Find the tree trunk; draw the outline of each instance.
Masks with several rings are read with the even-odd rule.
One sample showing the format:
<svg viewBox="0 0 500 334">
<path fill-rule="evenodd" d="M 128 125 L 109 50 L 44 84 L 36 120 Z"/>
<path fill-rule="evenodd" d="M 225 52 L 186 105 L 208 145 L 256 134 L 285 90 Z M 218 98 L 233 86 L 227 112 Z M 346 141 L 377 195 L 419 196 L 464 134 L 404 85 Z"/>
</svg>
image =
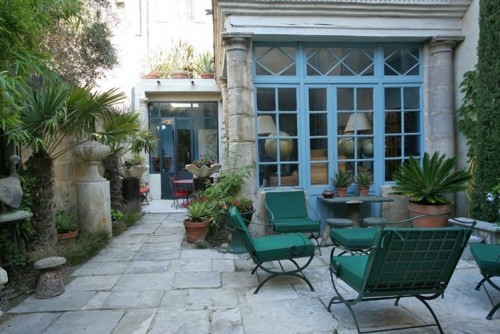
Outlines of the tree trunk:
<svg viewBox="0 0 500 334">
<path fill-rule="evenodd" d="M 105 169 L 104 173 L 104 177 L 110 182 L 110 190 L 111 208 L 117 210 L 122 210 L 124 201 L 122 191 L 122 181 L 120 177 L 118 172 L 119 166 L 119 158 L 117 154 L 112 153 L 103 160 L 103 164 Z"/>
<path fill-rule="evenodd" d="M 54 184 L 54 178 L 53 161 L 46 151 L 42 150 L 33 154 L 27 162 L 28 168 L 31 174 L 36 180 L 35 184 L 32 191 L 33 206 L 32 208 L 33 212 L 32 221 L 34 227 L 37 232 L 37 241 L 42 245 L 55 245 L 57 241 L 57 234 L 55 224 L 53 208 L 54 204 L 53 202 L 54 194 L 53 186 Z"/>
</svg>

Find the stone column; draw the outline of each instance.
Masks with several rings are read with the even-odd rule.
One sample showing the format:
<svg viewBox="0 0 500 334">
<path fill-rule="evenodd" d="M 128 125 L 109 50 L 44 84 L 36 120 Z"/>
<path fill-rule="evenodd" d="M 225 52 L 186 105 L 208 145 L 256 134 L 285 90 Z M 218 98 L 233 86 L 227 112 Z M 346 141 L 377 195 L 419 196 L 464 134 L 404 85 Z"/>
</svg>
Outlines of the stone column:
<svg viewBox="0 0 500 334">
<path fill-rule="evenodd" d="M 237 152 L 239 156 L 238 164 L 242 166 L 255 163 L 255 136 L 254 121 L 255 123 L 253 100 L 253 86 L 251 72 L 251 55 L 250 51 L 251 39 L 251 35 L 247 34 L 230 33 L 222 35 L 225 49 L 227 66 L 227 83 L 225 101 L 226 122 L 227 130 L 226 128 L 229 152 Z M 251 196 L 254 188 L 254 179 L 252 176 L 245 184 L 243 188 L 246 196 Z"/>
<path fill-rule="evenodd" d="M 429 103 L 428 113 L 426 121 L 426 147 L 428 152 L 432 153 L 438 151 L 445 154 L 449 157 L 455 156 L 455 119 L 454 96 L 453 54 L 453 49 L 457 43 L 463 40 L 463 37 L 434 37 L 430 43 L 430 56 L 429 79 L 428 83 Z"/>
<path fill-rule="evenodd" d="M 90 141 L 79 146 L 74 149 L 75 154 L 79 160 L 84 162 L 86 166 L 86 175 L 77 182 L 77 201 L 79 225 L 82 234 L 91 233 L 95 233 L 105 231 L 111 238 L 112 234 L 111 209 L 110 190 L 109 181 L 99 175 L 99 171 L 100 161 L 104 159 L 110 152 L 109 146 Z"/>
</svg>

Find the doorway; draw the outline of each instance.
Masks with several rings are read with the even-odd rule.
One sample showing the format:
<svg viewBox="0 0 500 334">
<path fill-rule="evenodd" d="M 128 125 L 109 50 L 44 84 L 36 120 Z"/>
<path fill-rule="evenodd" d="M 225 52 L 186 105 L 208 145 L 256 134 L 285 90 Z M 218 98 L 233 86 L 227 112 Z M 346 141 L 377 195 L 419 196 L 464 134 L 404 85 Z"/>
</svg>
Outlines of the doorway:
<svg viewBox="0 0 500 334">
<path fill-rule="evenodd" d="M 185 166 L 202 156 L 206 156 L 218 160 L 218 135 L 217 102 L 184 102 L 180 103 L 168 102 L 152 102 L 149 107 L 150 126 L 157 136 L 158 143 L 156 152 L 151 152 L 150 174 L 160 174 L 161 184 L 161 199 L 171 199 L 172 195 L 169 178 L 176 175 L 178 179 L 187 179 L 192 178 L 192 174 L 186 171 Z"/>
</svg>

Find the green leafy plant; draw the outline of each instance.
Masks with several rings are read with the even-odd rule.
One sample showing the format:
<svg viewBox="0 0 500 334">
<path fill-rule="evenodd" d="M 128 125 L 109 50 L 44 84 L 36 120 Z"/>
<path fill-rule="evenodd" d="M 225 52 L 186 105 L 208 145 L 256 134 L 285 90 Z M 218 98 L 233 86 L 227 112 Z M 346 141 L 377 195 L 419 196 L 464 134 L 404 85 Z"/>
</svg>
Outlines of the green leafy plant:
<svg viewBox="0 0 500 334">
<path fill-rule="evenodd" d="M 253 202 L 250 198 L 242 197 L 243 198 L 235 199 L 232 202 L 232 206 L 235 206 L 239 211 L 243 213 L 246 212 L 250 212 L 254 210 Z"/>
<path fill-rule="evenodd" d="M 199 55 L 198 56 L 194 65 L 194 69 L 197 73 L 201 75 L 203 73 L 214 73 L 215 71 L 215 64 L 213 55 L 209 52 L 208 51 Z"/>
<path fill-rule="evenodd" d="M 357 187 L 369 187 L 373 182 L 371 174 L 364 172 L 358 172 L 355 179 L 355 183 L 359 186 Z"/>
<path fill-rule="evenodd" d="M 66 211 L 62 210 L 58 212 L 57 212 L 55 216 L 55 220 L 57 232 L 60 233 L 67 233 L 75 230 L 79 227 L 78 226 L 75 220 L 75 217 Z"/>
<path fill-rule="evenodd" d="M 192 162 L 196 167 L 200 168 L 203 166 L 211 167 L 212 164 L 214 164 L 214 158 L 206 156 L 202 156 Z"/>
<path fill-rule="evenodd" d="M 340 168 L 334 175 L 334 176 L 330 178 L 331 183 L 334 187 L 339 188 L 346 188 L 350 186 L 354 181 L 351 175 Z"/>
<path fill-rule="evenodd" d="M 112 221 L 114 222 L 118 222 L 123 220 L 124 214 L 119 210 L 112 209 L 111 211 Z"/>
<path fill-rule="evenodd" d="M 466 182 L 470 180 L 471 176 L 465 169 L 455 170 L 456 158 L 447 158 L 445 154 L 441 155 L 437 151 L 431 156 L 425 152 L 422 163 L 416 158 L 412 156 L 405 163 L 401 164 L 393 175 L 396 183 L 392 188 L 399 194 L 408 197 L 411 202 L 418 204 L 429 204 L 434 205 L 445 204 L 449 204 L 450 200 L 446 196 L 446 194 L 463 190 L 466 188 Z"/>
<path fill-rule="evenodd" d="M 191 222 L 199 222 L 206 221 L 209 215 L 209 208 L 210 208 L 207 202 L 202 200 L 195 200 L 190 203 L 187 208 L 187 214 Z"/>
</svg>

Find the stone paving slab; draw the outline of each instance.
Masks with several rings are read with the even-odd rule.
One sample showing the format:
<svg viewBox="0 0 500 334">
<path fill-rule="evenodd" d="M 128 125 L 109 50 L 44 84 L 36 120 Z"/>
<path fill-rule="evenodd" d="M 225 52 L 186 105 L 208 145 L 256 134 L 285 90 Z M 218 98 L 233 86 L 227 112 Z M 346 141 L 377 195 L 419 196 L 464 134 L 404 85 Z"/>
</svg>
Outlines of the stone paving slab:
<svg viewBox="0 0 500 334">
<path fill-rule="evenodd" d="M 98 262 L 90 261 L 85 264 L 81 266 L 72 273 L 71 276 L 84 276 L 101 275 L 105 275 L 122 274 L 126 272 L 129 267 L 133 262 L 127 261 L 120 261 L 102 262 Z"/>
<path fill-rule="evenodd" d="M 65 293 L 56 297 L 48 299 L 39 299 L 32 296 L 23 301 L 23 302 L 9 311 L 9 313 L 25 313 L 46 312 L 69 311 L 79 310 L 97 293 L 92 291 L 66 291 Z"/>
<path fill-rule="evenodd" d="M 23 314 L 16 317 L 10 321 L 6 323 L 0 324 L 0 333 L 32 334 L 37 333 L 41 333 L 45 331 L 62 313 L 30 313 L 28 314 Z"/>
<path fill-rule="evenodd" d="M 165 293 L 165 290 L 143 290 L 139 291 L 124 291 L 102 292 L 97 293 L 82 309 L 86 310 L 91 309 L 131 309 L 154 308 L 159 306 Z"/>
<path fill-rule="evenodd" d="M 345 305 L 335 305 L 330 313 L 325 307 L 334 293 L 328 268 L 331 247 L 323 247 L 321 257 L 318 253 L 304 273 L 315 287 L 313 292 L 301 279 L 290 277 L 277 277 L 267 282 L 256 296 L 254 292 L 258 284 L 269 275 L 260 269 L 255 276 L 250 273 L 256 266 L 247 254 L 231 254 L 209 249 L 196 249 L 184 241 L 182 222 L 186 214 L 147 214 L 132 228 L 113 240 L 109 246 L 73 273 L 73 280 L 67 284 L 65 293 L 57 297 L 43 300 L 30 297 L 7 313 L 12 319 L 0 325 L 0 333 L 13 334 L 92 333 L 115 334 L 184 333 L 209 334 L 280 334 L 312 334 L 355 333 L 355 325 Z M 491 321 L 484 319 L 491 307 L 484 290 L 475 292 L 474 288 L 481 277 L 474 262 L 460 261 L 443 299 L 439 298 L 429 302 L 440 320 L 446 333 L 497 333 L 500 325 L 500 313 Z M 353 308 L 361 311 L 362 317 L 368 328 L 379 328 L 383 325 L 426 322 L 430 319 L 428 310 L 415 298 L 407 298 L 396 307 L 392 301 L 361 303 Z M 340 292 L 355 296 L 352 290 L 344 283 L 337 282 Z M 436 329 L 422 329 L 411 333 L 436 333 Z M 491 291 L 495 299 L 500 298 L 499 292 Z M 272 263 L 273 268 L 279 268 L 278 263 Z M 70 323 L 77 327 L 68 327 Z"/>
<path fill-rule="evenodd" d="M 63 314 L 48 328 L 46 332 L 52 334 L 86 334 L 90 333 L 95 334 L 104 334 L 111 333 L 117 325 L 124 314 L 124 311 L 110 310 L 101 310 L 97 311 L 77 311 L 67 312 Z"/>
</svg>

